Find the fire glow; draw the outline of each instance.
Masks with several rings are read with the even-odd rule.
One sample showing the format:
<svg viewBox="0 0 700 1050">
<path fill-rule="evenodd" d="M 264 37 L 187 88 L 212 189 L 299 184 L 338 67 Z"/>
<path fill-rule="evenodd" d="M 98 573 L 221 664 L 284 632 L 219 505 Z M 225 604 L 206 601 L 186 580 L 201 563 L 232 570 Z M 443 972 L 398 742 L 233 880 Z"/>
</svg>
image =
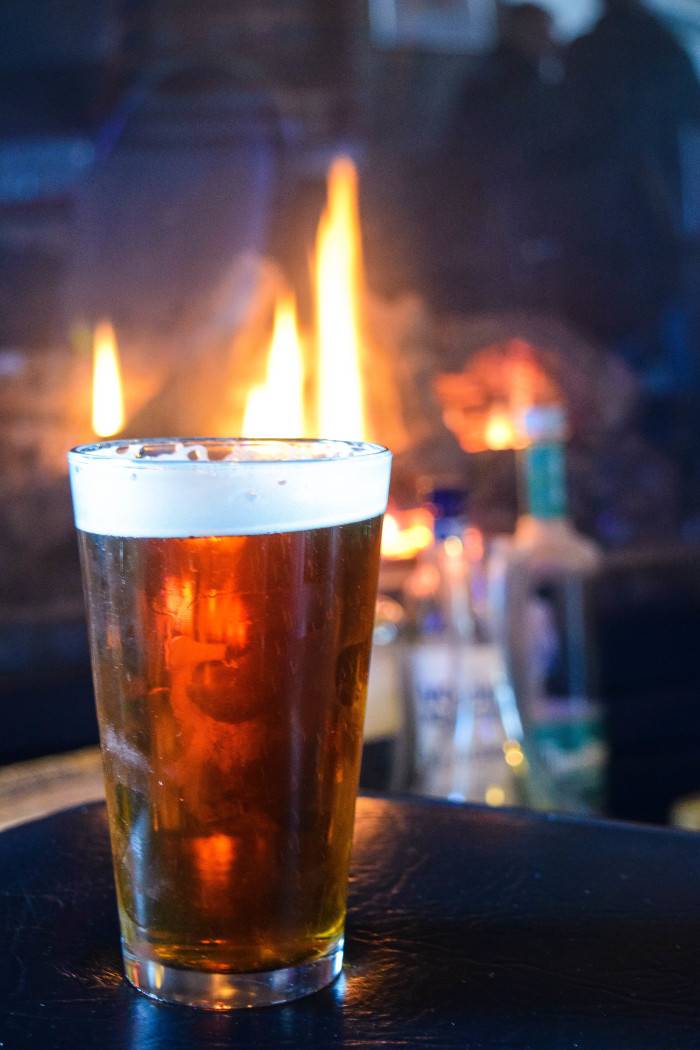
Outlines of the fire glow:
<svg viewBox="0 0 700 1050">
<path fill-rule="evenodd" d="M 467 452 L 518 450 L 528 445 L 523 423 L 527 412 L 534 405 L 561 404 L 563 394 L 539 360 L 537 348 L 520 339 L 511 339 L 504 342 L 487 346 L 469 356 L 461 372 L 443 373 L 436 377 L 435 390 L 442 409 L 444 424 L 454 434 L 463 450 Z"/>
<path fill-rule="evenodd" d="M 407 560 L 415 557 L 433 542 L 433 526 L 431 514 L 425 509 L 418 508 L 402 512 L 397 511 L 387 512 L 384 518 L 381 549 L 383 557 L 388 560 L 397 561 Z"/>
<path fill-rule="evenodd" d="M 295 304 L 292 295 L 286 295 L 276 303 L 273 333 L 267 361 L 267 373 L 265 383 L 252 388 L 247 398 L 242 430 L 244 437 L 306 437 L 304 402 L 304 372 L 303 349 L 298 329 Z"/>
<path fill-rule="evenodd" d="M 115 333 L 111 324 L 107 321 L 102 321 L 95 328 L 93 343 L 92 425 L 92 429 L 97 436 L 105 438 L 113 436 L 122 430 L 125 422 L 121 373 Z"/>
<path fill-rule="evenodd" d="M 314 304 L 315 338 L 305 343 L 300 334 L 293 299 L 287 295 L 277 303 L 264 383 L 251 389 L 247 397 L 242 432 L 245 437 L 317 436 L 355 440 L 369 438 L 364 406 L 362 317 L 363 275 L 357 169 L 348 157 L 335 158 L 328 172 L 326 205 L 320 219 L 316 238 L 314 268 Z M 426 509 L 388 512 L 384 520 L 381 555 L 389 561 L 404 561 L 415 557 L 433 542 L 432 517 Z M 309 378 L 316 405 L 305 411 L 305 388 Z"/>
<path fill-rule="evenodd" d="M 357 174 L 355 167 L 348 158 L 339 157 L 332 163 L 328 177 L 328 201 L 319 225 L 316 247 L 316 312 L 319 360 L 319 429 L 321 436 L 331 438 L 360 439 L 366 436 L 361 375 L 360 292 L 362 267 Z"/>
<path fill-rule="evenodd" d="M 487 449 L 494 451 L 502 451 L 518 447 L 518 434 L 514 422 L 512 413 L 504 406 L 493 405 L 486 419 L 484 434 L 484 442 Z"/>
<path fill-rule="evenodd" d="M 363 405 L 361 314 L 362 263 L 357 171 L 349 157 L 338 157 L 332 163 L 328 173 L 326 206 L 320 220 L 316 239 L 314 307 L 315 319 L 315 339 L 305 346 L 299 333 L 293 301 L 287 296 L 277 306 L 272 339 L 268 353 L 266 382 L 252 389 L 247 398 L 242 430 L 245 437 L 271 436 L 276 437 L 316 436 L 359 440 L 368 436 Z M 305 411 L 305 383 L 307 375 L 313 377 L 316 403 L 311 411 Z"/>
</svg>

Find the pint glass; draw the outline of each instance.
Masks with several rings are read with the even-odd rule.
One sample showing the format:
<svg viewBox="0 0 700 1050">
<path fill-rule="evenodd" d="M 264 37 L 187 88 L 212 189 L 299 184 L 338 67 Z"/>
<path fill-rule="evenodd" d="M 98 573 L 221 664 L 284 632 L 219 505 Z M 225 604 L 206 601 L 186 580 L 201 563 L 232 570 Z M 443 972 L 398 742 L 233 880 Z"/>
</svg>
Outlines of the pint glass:
<svg viewBox="0 0 700 1050">
<path fill-rule="evenodd" d="M 129 981 L 154 998 L 217 1009 L 282 1002 L 313 992 L 331 981 L 341 969 L 348 872 L 379 559 L 381 523 L 387 497 L 391 454 L 377 445 L 333 441 L 155 440 L 82 445 L 68 455 L 82 565 L 125 968 Z"/>
</svg>

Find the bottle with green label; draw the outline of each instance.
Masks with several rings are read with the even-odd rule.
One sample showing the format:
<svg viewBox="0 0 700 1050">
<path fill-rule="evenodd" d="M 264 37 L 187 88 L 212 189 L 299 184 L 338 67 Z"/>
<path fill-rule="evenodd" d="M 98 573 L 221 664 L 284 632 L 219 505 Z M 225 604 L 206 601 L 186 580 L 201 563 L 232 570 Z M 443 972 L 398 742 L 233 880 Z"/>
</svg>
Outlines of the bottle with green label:
<svg viewBox="0 0 700 1050">
<path fill-rule="evenodd" d="M 591 642 L 590 618 L 592 582 L 601 564 L 601 552 L 594 542 L 577 532 L 568 516 L 565 448 L 566 419 L 560 406 L 540 406 L 527 411 L 524 422 L 528 445 L 519 455 L 522 512 L 503 568 L 501 634 L 509 676 L 526 731 L 526 742 L 533 768 L 541 769 L 549 784 L 549 801 L 557 808 L 588 812 L 600 810 L 602 803 L 605 748 L 601 710 L 597 700 L 595 660 Z"/>
</svg>

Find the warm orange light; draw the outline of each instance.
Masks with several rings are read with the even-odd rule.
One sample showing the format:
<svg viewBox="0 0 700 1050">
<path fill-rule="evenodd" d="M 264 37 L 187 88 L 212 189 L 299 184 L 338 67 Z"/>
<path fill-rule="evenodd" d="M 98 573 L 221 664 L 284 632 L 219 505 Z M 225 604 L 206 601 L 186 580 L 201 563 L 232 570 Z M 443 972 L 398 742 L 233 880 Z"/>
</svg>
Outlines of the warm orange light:
<svg viewBox="0 0 700 1050">
<path fill-rule="evenodd" d="M 495 405 L 490 411 L 486 420 L 484 438 L 487 448 L 494 451 L 510 449 L 516 447 L 516 431 L 510 414 L 507 409 Z"/>
<path fill-rule="evenodd" d="M 491 785 L 486 789 L 484 798 L 486 803 L 490 806 L 497 807 L 504 804 L 506 800 L 506 794 L 503 788 L 497 785 Z"/>
<path fill-rule="evenodd" d="M 238 840 L 222 833 L 215 833 L 206 837 L 196 837 L 192 839 L 193 859 L 197 877 L 200 902 L 206 906 L 219 904 L 223 896 L 229 892 L 238 849 Z"/>
<path fill-rule="evenodd" d="M 236 844 L 233 838 L 222 833 L 216 833 L 206 837 L 192 839 L 198 866 L 207 874 L 227 872 L 236 854 Z"/>
<path fill-rule="evenodd" d="M 268 356 L 266 378 L 263 384 L 253 387 L 247 398 L 241 434 L 246 437 L 301 437 L 306 435 L 304 415 L 304 375 L 303 350 L 297 324 L 294 296 L 286 295 L 277 302 L 272 337 Z"/>
<path fill-rule="evenodd" d="M 325 438 L 362 439 L 365 435 L 361 370 L 361 344 L 359 311 L 362 267 L 359 218 L 357 170 L 348 157 L 337 157 L 332 163 L 328 175 L 326 208 L 320 220 L 316 243 L 315 271 L 316 285 L 316 317 L 319 360 L 318 392 L 319 402 L 319 434 Z"/>
<path fill-rule="evenodd" d="M 506 763 L 512 768 L 517 768 L 522 765 L 525 759 L 522 751 L 518 746 L 517 748 L 513 747 L 505 750 L 504 755 Z"/>
<path fill-rule="evenodd" d="M 96 325 L 93 341 L 92 429 L 98 437 L 110 437 L 122 430 L 125 422 L 124 415 L 122 383 L 116 339 L 113 327 L 107 320 Z"/>
<path fill-rule="evenodd" d="M 404 560 L 412 558 L 430 545 L 433 539 L 432 520 L 430 514 L 424 510 L 418 509 L 413 511 L 408 511 L 401 514 L 387 513 L 384 518 L 381 551 L 384 558 L 391 560 Z"/>
<path fill-rule="evenodd" d="M 360 316 L 363 286 L 357 171 L 350 158 L 341 156 L 333 160 L 328 172 L 326 205 L 319 222 L 315 250 L 314 298 L 316 355 L 313 361 L 299 334 L 294 302 L 290 295 L 278 301 L 264 384 L 253 387 L 247 396 L 241 431 L 244 437 L 279 437 L 312 436 L 358 440 L 367 437 L 362 376 L 362 346 Z M 305 412 L 305 393 L 307 376 L 315 402 L 310 412 Z"/>
</svg>

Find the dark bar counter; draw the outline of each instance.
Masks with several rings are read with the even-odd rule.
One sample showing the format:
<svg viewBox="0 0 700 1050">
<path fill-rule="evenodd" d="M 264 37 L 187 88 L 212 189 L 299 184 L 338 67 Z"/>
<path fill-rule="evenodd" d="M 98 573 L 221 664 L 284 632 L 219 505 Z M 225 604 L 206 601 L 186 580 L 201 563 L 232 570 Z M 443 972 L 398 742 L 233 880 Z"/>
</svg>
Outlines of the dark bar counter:
<svg viewBox="0 0 700 1050">
<path fill-rule="evenodd" d="M 359 799 L 344 972 L 332 988 L 285 1006 L 220 1015 L 153 1003 L 132 990 L 121 978 L 118 932 L 104 805 L 84 806 L 0 833 L 0 1046 L 5 1050 L 97 1048 L 101 1050 L 189 1050 L 230 1047 L 429 1048 L 567 1050 L 682 1050 L 700 1047 L 700 837 L 690 833 L 451 804 L 374 798 Z"/>
</svg>

